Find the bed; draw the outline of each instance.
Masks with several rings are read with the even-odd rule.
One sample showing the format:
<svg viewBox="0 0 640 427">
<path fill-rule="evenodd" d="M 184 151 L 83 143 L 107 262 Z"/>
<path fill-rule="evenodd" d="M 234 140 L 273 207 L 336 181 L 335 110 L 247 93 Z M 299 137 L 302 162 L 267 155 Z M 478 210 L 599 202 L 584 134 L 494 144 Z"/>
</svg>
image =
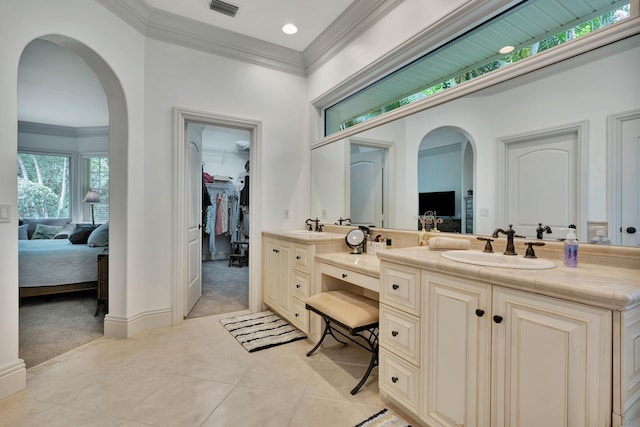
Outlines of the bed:
<svg viewBox="0 0 640 427">
<path fill-rule="evenodd" d="M 19 240 L 19 282 L 20 298 L 24 297 L 55 294 L 85 290 L 96 289 L 98 273 L 97 256 L 104 251 L 106 247 L 91 247 L 86 244 L 72 244 L 68 239 L 43 239 L 39 240 Z"/>
</svg>

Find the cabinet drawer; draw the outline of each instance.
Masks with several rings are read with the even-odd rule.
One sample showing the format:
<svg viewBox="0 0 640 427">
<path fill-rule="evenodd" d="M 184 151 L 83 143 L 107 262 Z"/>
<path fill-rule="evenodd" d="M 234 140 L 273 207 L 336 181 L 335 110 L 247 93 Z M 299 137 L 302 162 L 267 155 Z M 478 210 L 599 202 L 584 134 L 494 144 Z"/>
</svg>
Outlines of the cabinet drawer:
<svg viewBox="0 0 640 427">
<path fill-rule="evenodd" d="M 383 264 L 381 267 L 381 282 L 380 301 L 399 309 L 418 316 L 420 312 L 420 295 L 419 270 L 407 267 L 400 270 L 389 267 Z"/>
<path fill-rule="evenodd" d="M 419 318 L 402 312 L 385 305 L 381 303 L 380 308 L 380 344 L 388 350 L 418 366 L 420 359 L 419 353 L 420 345 L 420 322 Z"/>
<path fill-rule="evenodd" d="M 344 268 L 336 267 L 332 265 L 322 263 L 320 269 L 321 273 L 364 288 L 377 292 L 379 292 L 380 286 L 380 280 L 377 278 L 356 272 Z"/>
<path fill-rule="evenodd" d="M 296 272 L 294 270 L 293 285 L 293 290 L 292 294 L 296 297 L 304 300 L 309 296 L 310 282 L 310 276 L 307 274 Z"/>
<path fill-rule="evenodd" d="M 379 387 L 412 412 L 419 413 L 417 405 L 419 401 L 418 396 L 419 390 L 418 386 L 419 372 L 418 368 L 406 362 L 389 352 L 385 348 L 381 348 L 379 354 L 380 371 L 379 376 Z"/>
<path fill-rule="evenodd" d="M 294 269 L 307 273 L 310 273 L 311 247 L 306 245 L 302 245 L 296 244 L 294 247 Z"/>
<path fill-rule="evenodd" d="M 309 333 L 309 311 L 305 309 L 305 303 L 295 298 L 292 301 L 291 323 L 303 332 L 308 335 Z"/>
</svg>

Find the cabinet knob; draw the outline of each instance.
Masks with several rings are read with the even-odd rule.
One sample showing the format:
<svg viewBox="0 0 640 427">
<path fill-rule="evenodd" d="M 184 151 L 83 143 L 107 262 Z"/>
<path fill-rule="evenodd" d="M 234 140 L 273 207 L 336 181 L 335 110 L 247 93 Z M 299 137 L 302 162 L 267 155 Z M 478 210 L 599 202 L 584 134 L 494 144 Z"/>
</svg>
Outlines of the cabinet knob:
<svg viewBox="0 0 640 427">
<path fill-rule="evenodd" d="M 301 256 L 296 256 L 296 260 L 300 260 L 301 258 Z"/>
<path fill-rule="evenodd" d="M 394 330 L 394 331 L 391 332 L 392 336 L 395 337 L 397 336 L 399 332 Z"/>
<path fill-rule="evenodd" d="M 299 313 L 295 313 L 295 317 L 299 317 L 301 315 Z"/>
<path fill-rule="evenodd" d="M 346 278 L 347 276 L 346 272 L 345 274 L 344 272 L 342 275 L 342 278 Z"/>
<path fill-rule="evenodd" d="M 478 317 L 483 317 L 483 316 L 485 313 L 485 311 L 481 309 L 477 309 L 476 308 L 475 313 Z"/>
<path fill-rule="evenodd" d="M 279 250 L 275 249 L 273 249 L 271 250 L 275 253 L 279 253 Z"/>
<path fill-rule="evenodd" d="M 299 288 L 302 286 L 300 284 L 296 284 L 296 288 L 300 289 Z"/>
<path fill-rule="evenodd" d="M 392 287 L 395 291 L 396 290 L 399 288 L 399 285 L 395 284 L 393 284 Z"/>
<path fill-rule="evenodd" d="M 397 383 L 398 379 L 398 377 L 394 376 L 392 378 L 391 376 L 391 380 L 393 383 Z"/>
<path fill-rule="evenodd" d="M 498 324 L 502 322 L 503 321 L 503 317 L 498 315 L 494 315 L 493 318 L 494 322 Z"/>
</svg>

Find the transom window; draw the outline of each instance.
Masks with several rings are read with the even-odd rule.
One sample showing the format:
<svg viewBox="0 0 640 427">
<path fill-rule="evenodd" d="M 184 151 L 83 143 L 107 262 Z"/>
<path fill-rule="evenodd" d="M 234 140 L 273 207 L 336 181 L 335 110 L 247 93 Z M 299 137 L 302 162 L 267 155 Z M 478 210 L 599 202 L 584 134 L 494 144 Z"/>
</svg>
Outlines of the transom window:
<svg viewBox="0 0 640 427">
<path fill-rule="evenodd" d="M 503 68 L 518 61 L 585 35 L 629 17 L 631 12 L 629 0 L 595 0 L 588 2 L 571 2 L 560 0 L 533 0 L 523 2 L 471 30 L 441 47 L 429 53 L 341 101 L 325 109 L 325 136 L 366 121 L 385 113 L 441 92 L 483 75 Z"/>
</svg>

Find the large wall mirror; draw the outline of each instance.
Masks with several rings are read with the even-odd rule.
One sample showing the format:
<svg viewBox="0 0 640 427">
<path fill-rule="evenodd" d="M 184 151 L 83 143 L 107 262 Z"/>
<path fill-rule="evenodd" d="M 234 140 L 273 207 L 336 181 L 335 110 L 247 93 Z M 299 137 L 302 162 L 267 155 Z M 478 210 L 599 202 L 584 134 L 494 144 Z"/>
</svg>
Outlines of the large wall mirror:
<svg viewBox="0 0 640 427">
<path fill-rule="evenodd" d="M 534 237 L 537 224 L 549 225 L 553 232 L 544 239 L 563 238 L 569 225 L 577 225 L 579 239 L 585 243 L 601 226 L 615 245 L 640 246 L 639 160 L 640 154 L 640 80 L 636 78 L 640 63 L 640 35 L 635 35 L 532 72 L 405 116 L 340 139 L 328 138 L 313 144 L 311 154 L 311 215 L 327 223 L 351 216 L 353 196 L 362 197 L 369 175 L 352 175 L 352 146 L 364 145 L 384 147 L 383 216 L 385 228 L 416 230 L 421 193 L 454 192 L 454 206 L 443 207 L 456 228 L 450 231 L 487 235 L 511 222 L 518 233 Z M 353 186 L 353 179 L 363 181 Z"/>
</svg>

